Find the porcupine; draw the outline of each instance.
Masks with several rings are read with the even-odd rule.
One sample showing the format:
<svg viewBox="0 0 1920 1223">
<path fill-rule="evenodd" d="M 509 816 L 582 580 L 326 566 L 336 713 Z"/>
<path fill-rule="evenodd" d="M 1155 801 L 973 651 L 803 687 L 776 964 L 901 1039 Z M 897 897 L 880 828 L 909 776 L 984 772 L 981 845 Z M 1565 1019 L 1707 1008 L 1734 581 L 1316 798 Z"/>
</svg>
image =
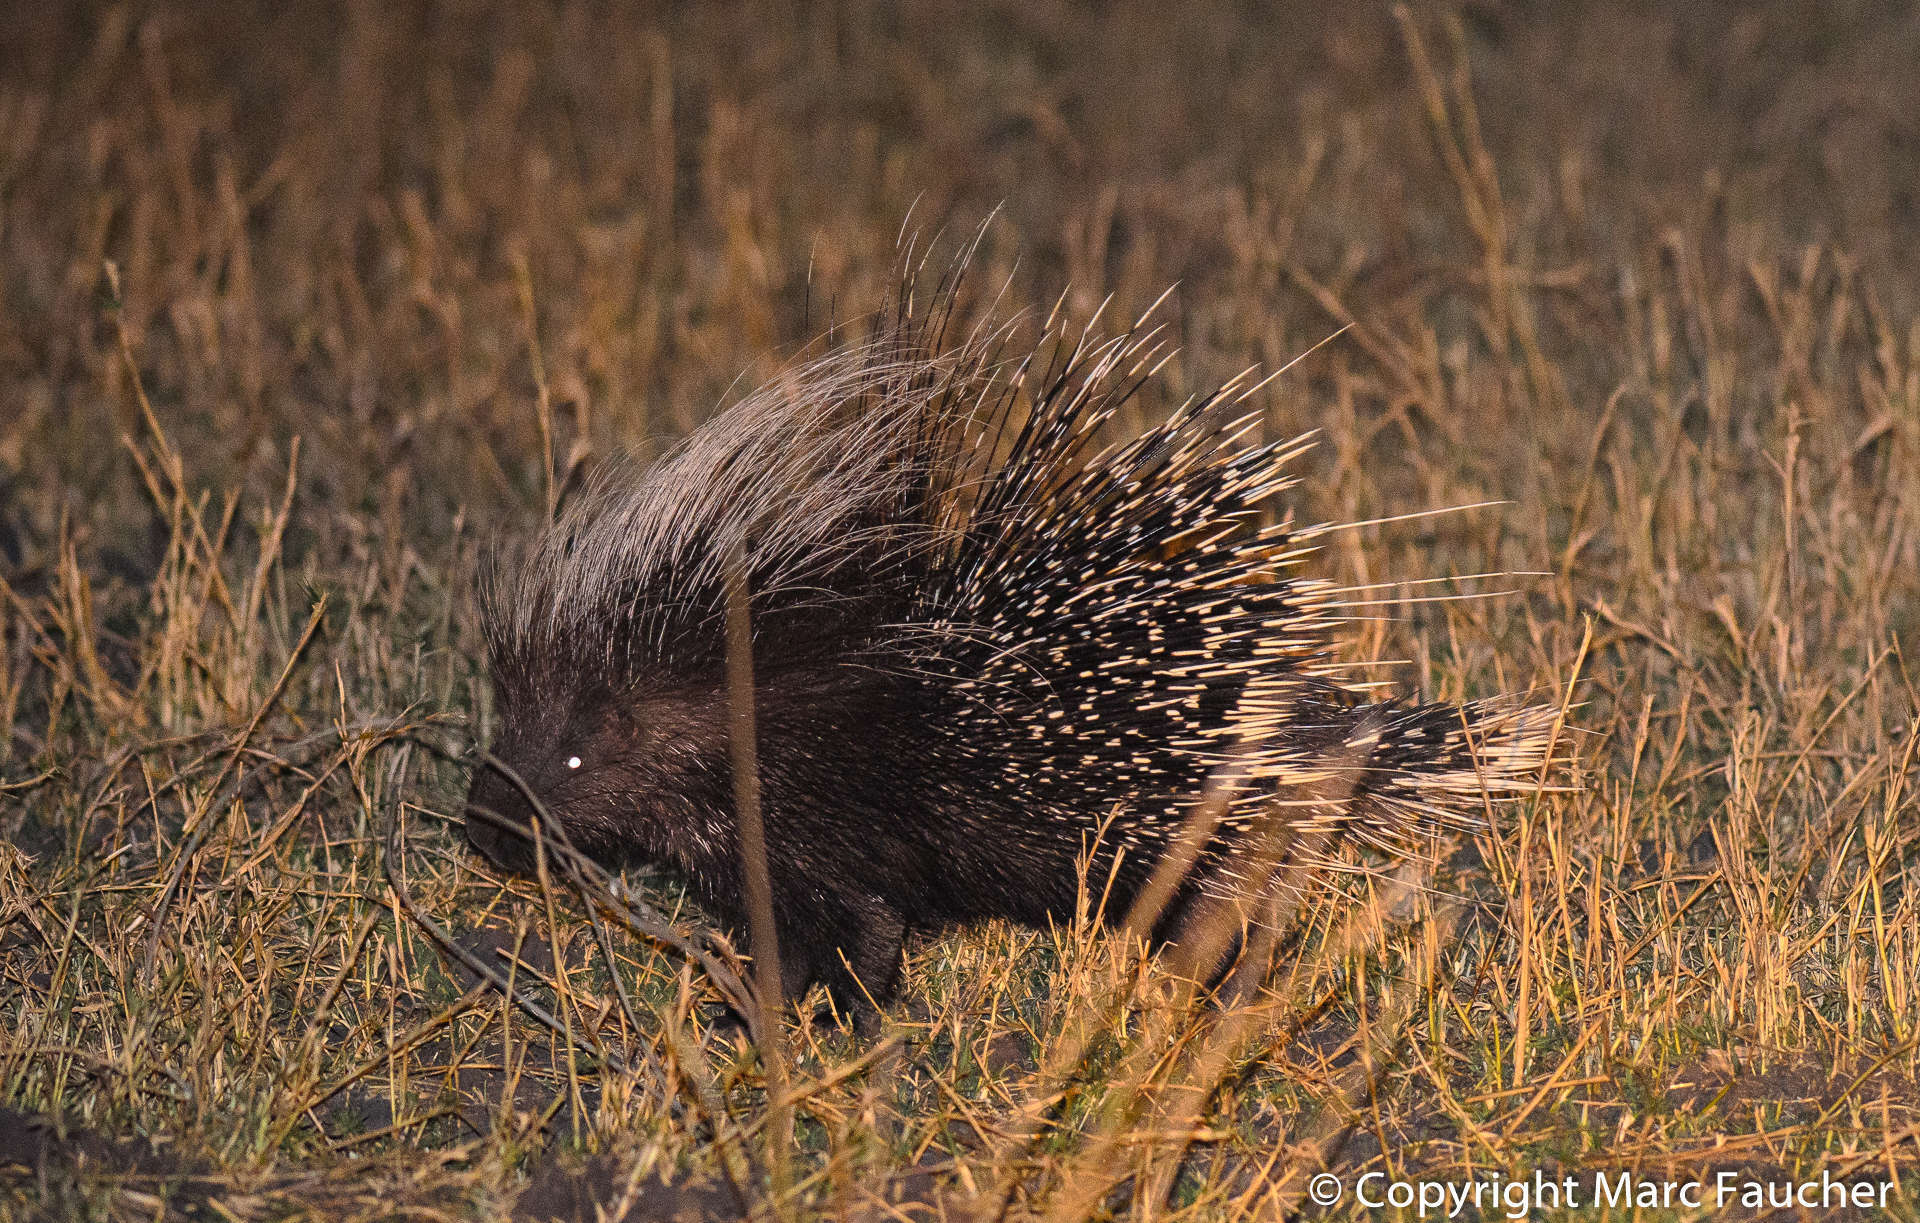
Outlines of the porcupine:
<svg viewBox="0 0 1920 1223">
<path fill-rule="evenodd" d="M 468 801 L 467 838 L 499 866 L 526 872 L 535 861 L 528 837 L 530 791 L 578 849 L 608 864 L 674 867 L 706 910 L 736 930 L 746 925 L 731 765 L 726 623 L 730 565 L 749 591 L 758 765 L 783 988 L 795 998 L 821 980 L 849 1007 L 893 994 L 907 934 L 1002 917 L 1035 926 L 1073 914 L 1085 878 L 1101 886 L 1106 916 L 1122 913 L 1184 830 L 1197 795 L 1229 776 L 1222 811 L 1167 920 L 1194 896 L 1245 886 L 1234 867 L 1261 813 L 1296 806 L 1295 823 L 1397 855 L 1539 783 L 1552 711 L 1503 698 L 1463 705 L 1374 700 L 1372 686 L 1347 684 L 1331 653 L 1343 592 L 1297 572 L 1325 530 L 1272 521 L 1266 510 L 1310 440 L 1259 442 L 1251 371 L 1195 398 L 1129 441 L 1097 442 L 1167 356 L 1156 329 L 1067 341 L 1051 321 L 1014 357 L 1010 328 L 979 329 L 947 348 L 947 300 L 927 318 L 899 304 L 876 338 L 797 365 L 717 416 L 643 473 L 617 467 L 482 584 L 483 615 L 499 725 L 490 752 L 513 771 L 477 768 Z"/>
</svg>

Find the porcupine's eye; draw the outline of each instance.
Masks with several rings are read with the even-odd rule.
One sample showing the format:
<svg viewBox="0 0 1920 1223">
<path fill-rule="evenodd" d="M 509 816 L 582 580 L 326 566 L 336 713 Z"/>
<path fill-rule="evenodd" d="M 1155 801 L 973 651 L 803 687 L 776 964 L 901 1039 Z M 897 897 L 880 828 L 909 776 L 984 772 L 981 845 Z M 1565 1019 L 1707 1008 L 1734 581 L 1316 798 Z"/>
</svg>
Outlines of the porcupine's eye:
<svg viewBox="0 0 1920 1223">
<path fill-rule="evenodd" d="M 566 767 L 570 770 L 576 770 L 580 768 L 582 764 L 581 756 L 575 755 L 570 757 L 565 761 Z"/>
</svg>

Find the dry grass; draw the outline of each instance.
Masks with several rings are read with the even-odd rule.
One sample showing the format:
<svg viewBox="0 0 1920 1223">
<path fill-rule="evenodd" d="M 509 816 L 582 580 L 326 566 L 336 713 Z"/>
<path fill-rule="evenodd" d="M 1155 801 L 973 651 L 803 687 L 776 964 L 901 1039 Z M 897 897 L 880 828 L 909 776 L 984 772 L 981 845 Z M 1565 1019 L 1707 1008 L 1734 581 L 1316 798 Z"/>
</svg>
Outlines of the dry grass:
<svg viewBox="0 0 1920 1223">
<path fill-rule="evenodd" d="M 1913 1219 L 1920 1196 L 1920 657 L 1920 319 L 1917 296 L 1920 26 L 1898 7 L 1384 9 L 1256 23 L 1229 9 L 849 5 L 803 18 L 776 6 L 633 13 L 473 4 L 11 6 L 0 45 L 0 545 L 0 1216 L 438 1218 L 523 1210 L 896 1217 L 1309 1215 L 1308 1176 L 1397 1178 L 1745 1174 L 1893 1182 L 1888 1212 Z M 1353 625 L 1353 654 L 1409 659 L 1394 676 L 1437 696 L 1571 689 L 1586 789 L 1525 804 L 1436 867 L 1367 879 L 1302 905 L 1272 974 L 1216 1008 L 1083 922 L 1045 933 L 988 928 L 915 944 L 901 1001 L 877 1040 L 796 1024 L 786 1108 L 771 1109 L 750 1041 L 712 1023 L 715 982 L 741 969 L 640 935 L 650 910 L 584 904 L 563 871 L 505 886 L 464 853 L 453 826 L 473 717 L 487 720 L 469 584 L 478 545 L 534 521 L 573 471 L 617 446 L 648 453 L 890 284 L 900 222 L 968 227 L 1002 203 L 976 284 L 1007 285 L 1007 304 L 1136 313 L 1177 280 L 1172 395 L 1256 361 L 1276 366 L 1349 324 L 1270 393 L 1271 430 L 1324 429 L 1298 512 L 1354 520 L 1498 499 L 1504 508 L 1345 532 L 1323 557 L 1331 574 L 1384 586 L 1380 618 Z M 1506 599 L 1424 603 L 1406 578 L 1539 570 Z M 699 924 L 657 880 L 642 893 L 680 931 Z M 500 976 L 486 983 L 428 930 Z"/>
</svg>

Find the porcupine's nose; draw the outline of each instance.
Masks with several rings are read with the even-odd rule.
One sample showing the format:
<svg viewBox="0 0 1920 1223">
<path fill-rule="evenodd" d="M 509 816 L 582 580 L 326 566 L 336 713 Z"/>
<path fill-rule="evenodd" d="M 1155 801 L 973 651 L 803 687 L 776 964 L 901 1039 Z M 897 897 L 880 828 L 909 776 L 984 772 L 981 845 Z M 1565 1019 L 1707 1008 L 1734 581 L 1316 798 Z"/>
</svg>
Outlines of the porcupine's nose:
<svg viewBox="0 0 1920 1223">
<path fill-rule="evenodd" d="M 465 812 L 465 834 L 469 845 L 498 867 L 511 873 L 530 874 L 535 870 L 535 856 L 531 838 L 532 807 L 523 794 L 496 769 L 482 763 L 477 769 L 470 787 Z"/>
</svg>

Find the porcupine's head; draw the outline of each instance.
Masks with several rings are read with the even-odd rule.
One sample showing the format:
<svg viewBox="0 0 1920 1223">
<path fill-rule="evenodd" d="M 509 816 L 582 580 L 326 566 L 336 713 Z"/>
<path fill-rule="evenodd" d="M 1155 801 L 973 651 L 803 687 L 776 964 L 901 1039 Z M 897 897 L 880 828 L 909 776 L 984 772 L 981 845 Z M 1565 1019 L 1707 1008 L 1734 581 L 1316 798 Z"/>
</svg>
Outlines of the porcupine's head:
<svg viewBox="0 0 1920 1223">
<path fill-rule="evenodd" d="M 669 836 L 709 833 L 726 812 L 726 721 L 722 694 L 704 677 L 678 685 L 662 674 L 650 685 L 643 676 L 623 674 L 582 638 L 555 629 L 520 639 L 500 635 L 500 620 L 511 615 L 501 600 L 525 595 L 527 574 L 511 570 L 497 560 L 487 583 L 491 661 L 498 726 L 486 760 L 476 767 L 468 798 L 466 832 L 469 843 L 502 868 L 521 873 L 533 871 L 534 843 L 524 834 L 537 810 L 562 827 L 577 847 L 612 865 Z"/>
<path fill-rule="evenodd" d="M 481 587 L 497 724 L 488 761 L 475 768 L 465 823 L 469 842 L 502 867 L 526 872 L 534 863 L 532 842 L 520 833 L 540 805 L 579 849 L 609 864 L 730 862 L 734 852 L 725 617 L 728 573 L 744 559 L 750 598 L 762 779 L 834 777 L 840 744 L 886 716 L 888 627 L 903 619 L 929 533 L 921 507 L 942 439 L 943 377 L 938 363 L 873 346 L 842 352 L 796 369 L 725 412 L 643 473 L 617 465 L 528 547 L 494 556 Z"/>
</svg>

